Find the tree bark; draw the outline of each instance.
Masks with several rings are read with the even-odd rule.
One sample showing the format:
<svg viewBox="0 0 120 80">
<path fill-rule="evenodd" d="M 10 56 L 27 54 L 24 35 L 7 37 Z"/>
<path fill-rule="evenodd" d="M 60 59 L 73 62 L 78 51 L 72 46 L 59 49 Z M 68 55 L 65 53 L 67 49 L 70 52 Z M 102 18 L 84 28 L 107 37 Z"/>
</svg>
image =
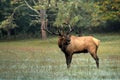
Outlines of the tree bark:
<svg viewBox="0 0 120 80">
<path fill-rule="evenodd" d="M 47 32 L 42 29 L 46 28 L 46 23 L 45 25 L 46 21 L 46 10 L 40 10 L 41 23 L 41 36 L 44 41 L 47 37 L 46 33 Z"/>
<path fill-rule="evenodd" d="M 7 30 L 7 39 L 10 39 L 11 33 L 10 35 L 10 30 Z"/>
<path fill-rule="evenodd" d="M 26 4 L 29 8 L 35 12 L 40 16 L 40 22 L 41 22 L 41 36 L 42 36 L 42 38 L 43 40 L 46 39 L 48 37 L 46 36 L 46 31 L 43 30 L 45 28 L 45 21 L 46 21 L 46 10 L 45 9 L 37 10 L 33 8 L 32 6 L 29 5 L 29 3 L 26 0 L 24 0 Z M 49 0 L 49 3 L 50 3 L 50 0 Z M 34 0 L 33 1 L 35 2 Z M 42 1 L 42 0 L 41 0 Z M 42 2 L 41 3 L 42 3 Z"/>
<path fill-rule="evenodd" d="M 45 21 L 43 19 L 41 22 L 41 35 L 43 40 L 45 40 L 47 38 L 46 33 L 46 31 L 42 29 L 46 28 L 45 27 Z"/>
</svg>

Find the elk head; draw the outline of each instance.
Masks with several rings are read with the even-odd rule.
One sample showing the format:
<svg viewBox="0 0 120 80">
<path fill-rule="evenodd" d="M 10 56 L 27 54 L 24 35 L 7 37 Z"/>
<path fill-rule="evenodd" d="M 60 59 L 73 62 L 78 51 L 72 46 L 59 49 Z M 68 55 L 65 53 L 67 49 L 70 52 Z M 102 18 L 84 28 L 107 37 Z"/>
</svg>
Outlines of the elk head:
<svg viewBox="0 0 120 80">
<path fill-rule="evenodd" d="M 64 52 L 66 52 L 66 49 L 69 44 L 70 44 L 71 38 L 70 40 L 71 35 L 70 34 L 73 30 L 74 29 L 69 26 L 69 31 L 66 31 L 66 32 L 61 28 L 58 29 L 57 32 L 52 32 L 47 29 L 43 29 L 46 31 L 51 34 L 59 36 L 58 37 L 58 45 L 60 49 Z"/>
<path fill-rule="evenodd" d="M 57 32 L 52 32 L 45 28 L 46 29 L 42 29 L 44 30 L 51 34 L 59 36 L 59 40 L 63 43 L 62 44 L 68 45 L 70 42 L 70 37 L 71 35 L 70 34 L 73 30 L 74 29 L 69 26 L 69 31 L 66 32 L 61 28 L 58 29 Z"/>
</svg>

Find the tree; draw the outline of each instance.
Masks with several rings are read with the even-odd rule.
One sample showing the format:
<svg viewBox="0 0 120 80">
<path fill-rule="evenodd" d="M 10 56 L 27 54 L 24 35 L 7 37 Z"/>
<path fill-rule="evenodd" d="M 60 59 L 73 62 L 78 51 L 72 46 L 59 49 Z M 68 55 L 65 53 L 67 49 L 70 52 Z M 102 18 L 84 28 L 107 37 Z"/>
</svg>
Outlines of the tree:
<svg viewBox="0 0 120 80">
<path fill-rule="evenodd" d="M 106 0 L 104 1 L 98 2 L 98 5 L 100 5 L 100 8 L 101 12 L 103 15 L 102 19 L 105 20 L 116 20 L 120 21 L 120 17 L 119 19 L 120 15 L 120 12 L 119 14 L 120 10 L 120 4 L 119 6 L 120 2 L 119 0 Z"/>
<path fill-rule="evenodd" d="M 120 22 L 120 0 L 102 0 L 104 1 L 100 1 L 96 3 L 100 6 L 100 11 L 102 12 L 100 12 L 102 16 L 101 20 L 105 21 L 107 23 L 104 24 L 104 28 L 108 31 L 116 31 L 114 32 L 119 31 L 120 31 L 120 26 L 119 28 Z"/>
<path fill-rule="evenodd" d="M 42 29 L 45 28 L 47 24 L 46 17 L 46 9 L 45 8 L 46 6 L 44 1 L 40 1 L 40 0 L 37 2 L 34 0 L 33 1 L 34 5 L 32 6 L 25 0 L 26 5 L 37 14 L 35 15 L 31 15 L 37 17 L 38 20 L 41 24 L 41 31 L 42 39 L 46 39 L 46 32 Z M 50 1 L 49 2 L 50 4 Z"/>
<path fill-rule="evenodd" d="M 2 12 L 0 15 L 2 16 L 1 20 L 0 21 L 1 21 L 0 26 L 0 30 L 1 28 L 4 29 L 6 32 L 7 30 L 7 35 L 9 39 L 10 37 L 10 30 L 16 27 L 17 27 L 17 26 L 14 21 L 14 16 L 13 18 L 15 11 L 21 6 L 16 7 L 13 5 L 11 5 L 15 3 L 9 0 L 5 0 L 7 1 L 3 1 L 1 2 L 0 0 L 1 4 L 0 9 L 1 7 L 0 12 Z"/>
<path fill-rule="evenodd" d="M 5 1 L 5 0 L 1 2 L 0 9 L 1 14 L 0 12 L 0 14 L 2 18 L 0 18 L 0 25 L 1 35 L 6 35 L 5 32 L 6 34 L 7 32 L 7 37 L 10 38 L 12 34 L 14 37 L 15 39 L 17 34 L 18 35 L 26 34 L 28 29 L 30 28 L 28 24 L 29 23 L 31 22 L 31 18 L 28 16 L 28 12 L 29 13 L 31 12 L 26 7 L 22 0 L 13 0 L 8 3 L 9 2 L 6 2 L 10 0 Z M 24 38 L 25 36 L 26 35 L 21 36 Z"/>
<path fill-rule="evenodd" d="M 99 10 L 99 6 L 96 4 L 95 3 L 86 1 L 87 2 L 81 1 L 72 0 L 70 1 L 64 1 L 66 2 L 62 1 L 63 2 L 59 3 L 58 8 L 59 8 L 56 20 L 54 24 L 54 25 L 59 26 L 60 26 L 64 23 L 68 24 L 72 26 L 76 26 L 81 27 L 89 28 L 100 25 L 103 21 L 101 19 L 101 15 L 99 15 L 100 11 Z"/>
</svg>

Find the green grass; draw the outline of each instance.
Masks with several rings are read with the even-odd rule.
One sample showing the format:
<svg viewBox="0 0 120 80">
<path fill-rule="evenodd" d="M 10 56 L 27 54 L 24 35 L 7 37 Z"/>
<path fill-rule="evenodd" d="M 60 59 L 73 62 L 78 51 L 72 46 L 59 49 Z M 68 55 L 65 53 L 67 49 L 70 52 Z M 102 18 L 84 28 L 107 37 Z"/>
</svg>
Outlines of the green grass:
<svg viewBox="0 0 120 80">
<path fill-rule="evenodd" d="M 94 36 L 101 40 L 100 46 L 98 51 L 98 55 L 100 59 L 100 68 L 98 69 L 97 70 L 95 62 L 93 59 L 89 54 L 74 54 L 72 62 L 71 67 L 68 71 L 65 61 L 65 58 L 63 52 L 61 52 L 57 45 L 57 38 L 52 38 L 44 41 L 36 39 L 30 40 L 10 41 L 4 41 L 0 42 L 0 80 L 45 80 L 119 80 L 120 78 L 120 35 L 100 35 L 98 34 Z"/>
</svg>

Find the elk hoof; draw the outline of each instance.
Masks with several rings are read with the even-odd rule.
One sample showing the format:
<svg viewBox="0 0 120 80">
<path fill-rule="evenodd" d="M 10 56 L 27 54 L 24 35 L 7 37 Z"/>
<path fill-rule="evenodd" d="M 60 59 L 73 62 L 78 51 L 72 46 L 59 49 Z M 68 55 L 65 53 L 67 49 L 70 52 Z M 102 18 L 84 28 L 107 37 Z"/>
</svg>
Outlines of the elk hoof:
<svg viewBox="0 0 120 80">
<path fill-rule="evenodd" d="M 98 70 L 99 69 L 99 65 L 97 65 Z"/>
<path fill-rule="evenodd" d="M 68 70 L 70 67 L 70 65 L 67 65 Z"/>
</svg>

